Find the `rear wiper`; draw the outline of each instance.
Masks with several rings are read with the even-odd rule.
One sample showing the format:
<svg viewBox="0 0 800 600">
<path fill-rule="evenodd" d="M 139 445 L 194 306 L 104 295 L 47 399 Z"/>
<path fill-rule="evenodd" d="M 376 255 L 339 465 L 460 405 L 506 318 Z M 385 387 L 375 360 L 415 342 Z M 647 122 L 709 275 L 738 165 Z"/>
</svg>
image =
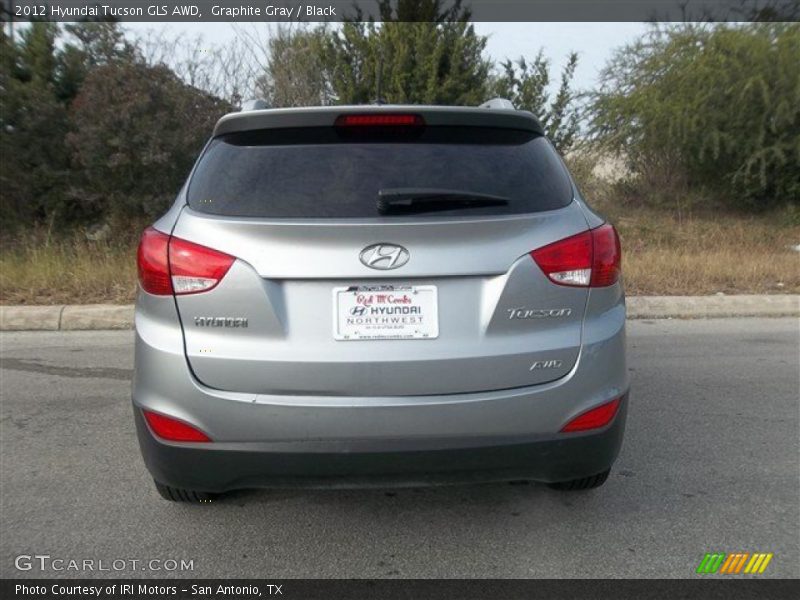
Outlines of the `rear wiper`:
<svg viewBox="0 0 800 600">
<path fill-rule="evenodd" d="M 389 188 L 378 191 L 377 209 L 380 214 L 414 212 L 451 210 L 461 208 L 472 208 L 508 205 L 510 200 L 502 196 L 459 190 L 432 188 Z"/>
</svg>

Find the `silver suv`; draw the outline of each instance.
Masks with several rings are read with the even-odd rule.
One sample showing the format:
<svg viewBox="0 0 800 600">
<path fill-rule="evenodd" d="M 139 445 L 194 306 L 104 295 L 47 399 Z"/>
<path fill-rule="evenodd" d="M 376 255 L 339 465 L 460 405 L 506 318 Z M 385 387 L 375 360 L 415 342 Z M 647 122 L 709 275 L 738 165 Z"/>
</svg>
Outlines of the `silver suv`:
<svg viewBox="0 0 800 600">
<path fill-rule="evenodd" d="M 531 479 L 562 489 L 587 489 L 603 484 L 622 442 L 629 383 L 625 358 L 625 305 L 620 273 L 620 247 L 616 231 L 586 205 L 559 156 L 532 115 L 490 103 L 481 107 L 363 106 L 241 111 L 221 118 L 172 208 L 143 234 L 138 254 L 140 288 L 135 315 L 136 342 L 133 408 L 143 457 L 161 495 L 170 500 L 201 502 L 213 494 L 239 488 L 308 485 L 353 485 Z"/>
</svg>

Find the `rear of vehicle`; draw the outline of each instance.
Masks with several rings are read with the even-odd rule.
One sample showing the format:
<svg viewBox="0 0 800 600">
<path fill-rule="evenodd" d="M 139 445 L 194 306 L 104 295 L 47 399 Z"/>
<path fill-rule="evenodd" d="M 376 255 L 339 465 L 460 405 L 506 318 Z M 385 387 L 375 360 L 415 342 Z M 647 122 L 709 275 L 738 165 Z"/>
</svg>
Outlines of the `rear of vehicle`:
<svg viewBox="0 0 800 600">
<path fill-rule="evenodd" d="M 209 493 L 248 487 L 480 480 L 531 479 L 568 487 L 589 487 L 602 483 L 621 445 L 628 386 L 624 348 L 624 297 L 619 275 L 620 249 L 615 231 L 583 203 L 560 159 L 529 112 L 480 108 L 404 107 L 335 107 L 242 112 L 222 118 L 172 209 L 144 234 L 139 253 L 140 289 L 137 301 L 134 411 L 144 458 L 162 494 L 171 499 L 203 499 Z"/>
</svg>

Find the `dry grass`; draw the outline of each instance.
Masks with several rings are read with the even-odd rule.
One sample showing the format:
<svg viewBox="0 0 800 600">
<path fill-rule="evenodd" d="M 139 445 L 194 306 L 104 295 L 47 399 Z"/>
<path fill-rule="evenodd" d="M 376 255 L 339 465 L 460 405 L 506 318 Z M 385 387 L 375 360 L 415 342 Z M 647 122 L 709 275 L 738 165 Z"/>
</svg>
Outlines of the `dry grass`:
<svg viewBox="0 0 800 600">
<path fill-rule="evenodd" d="M 593 204 L 619 228 L 624 252 L 623 269 L 627 292 L 632 295 L 657 295 L 771 293 L 800 293 L 800 254 L 789 247 L 800 243 L 800 228 L 785 213 L 761 216 L 730 216 L 711 211 L 689 214 L 659 209 L 625 206 L 600 200 Z M 0 256 L 0 304 L 131 303 L 136 289 L 135 247 L 140 227 L 137 223 L 123 233 L 117 232 L 108 241 L 92 242 L 80 231 L 58 236 L 36 231 L 4 239 Z"/>
<path fill-rule="evenodd" d="M 127 303 L 132 302 L 136 288 L 136 244 L 133 230 L 114 241 L 88 241 L 83 231 L 77 231 L 67 235 L 51 236 L 41 230 L 3 239 L 0 257 L 0 304 Z"/>
<path fill-rule="evenodd" d="M 623 270 L 627 293 L 631 295 L 685 295 L 767 293 L 800 293 L 800 253 L 791 249 L 800 243 L 800 207 L 793 206 L 760 215 L 733 212 L 723 201 L 699 190 L 690 190 L 682 178 L 637 177 L 619 167 L 621 163 L 607 160 L 601 155 L 578 151 L 568 158 L 571 169 L 591 205 L 618 227 L 623 247 Z M 616 165 L 616 172 L 604 172 L 601 166 Z"/>
<path fill-rule="evenodd" d="M 800 226 L 787 225 L 774 216 L 740 217 L 710 214 L 679 217 L 672 213 L 649 209 L 627 210 L 607 215 L 619 230 L 623 247 L 623 270 L 627 293 L 631 295 L 688 295 L 762 293 L 800 293 L 800 254 L 789 247 L 800 243 Z"/>
</svg>

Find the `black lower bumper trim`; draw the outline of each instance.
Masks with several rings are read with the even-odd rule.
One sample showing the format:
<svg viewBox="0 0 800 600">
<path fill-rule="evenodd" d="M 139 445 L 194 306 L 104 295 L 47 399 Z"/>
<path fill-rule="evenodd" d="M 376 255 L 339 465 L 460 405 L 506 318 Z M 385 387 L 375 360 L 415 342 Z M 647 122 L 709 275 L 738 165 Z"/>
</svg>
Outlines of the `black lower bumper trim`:
<svg viewBox="0 0 800 600">
<path fill-rule="evenodd" d="M 214 449 L 213 444 L 195 447 L 162 443 L 153 436 L 138 409 L 134 408 L 138 437 L 145 462 L 154 479 L 169 486 L 207 492 L 221 492 L 237 489 L 269 487 L 346 487 L 496 481 L 524 479 L 545 482 L 567 481 L 603 472 L 612 465 L 621 447 L 627 408 L 625 397 L 612 424 L 599 432 L 560 435 L 551 439 L 509 444 L 499 440 L 496 445 L 438 450 L 391 452 L 341 452 L 337 453 L 261 452 Z"/>
</svg>

